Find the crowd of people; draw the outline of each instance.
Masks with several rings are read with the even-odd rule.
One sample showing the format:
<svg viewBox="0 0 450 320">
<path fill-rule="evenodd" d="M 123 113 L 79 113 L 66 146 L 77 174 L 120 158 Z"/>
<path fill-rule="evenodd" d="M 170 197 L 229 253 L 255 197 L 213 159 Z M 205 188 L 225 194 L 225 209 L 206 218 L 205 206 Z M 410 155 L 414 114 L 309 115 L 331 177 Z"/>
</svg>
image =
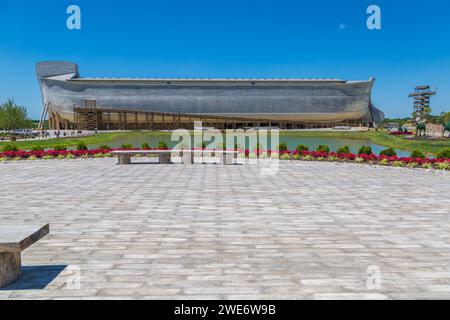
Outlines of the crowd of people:
<svg viewBox="0 0 450 320">
<path fill-rule="evenodd" d="M 37 138 L 45 139 L 54 138 L 79 137 L 91 134 L 90 132 L 79 130 L 55 130 L 52 132 L 48 130 L 43 130 L 41 131 L 37 131 Z"/>
</svg>

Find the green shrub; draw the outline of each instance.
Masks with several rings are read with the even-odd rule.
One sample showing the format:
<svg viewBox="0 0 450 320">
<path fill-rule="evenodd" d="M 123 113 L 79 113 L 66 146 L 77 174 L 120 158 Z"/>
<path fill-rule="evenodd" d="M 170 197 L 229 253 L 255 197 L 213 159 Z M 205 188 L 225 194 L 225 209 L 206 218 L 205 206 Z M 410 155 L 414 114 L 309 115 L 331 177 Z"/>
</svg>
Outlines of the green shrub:
<svg viewBox="0 0 450 320">
<path fill-rule="evenodd" d="M 33 146 L 31 150 L 34 151 L 44 151 L 44 148 L 41 146 Z"/>
<path fill-rule="evenodd" d="M 438 169 L 441 170 L 450 170 L 450 162 L 441 162 L 443 163 L 438 163 L 437 166 Z"/>
<path fill-rule="evenodd" d="M 436 167 L 440 170 L 450 170 L 450 162 L 446 161 L 448 162 L 441 162 L 436 165 Z"/>
<path fill-rule="evenodd" d="M 167 150 L 168 148 L 168 146 L 166 142 L 162 141 L 161 140 L 158 144 L 158 149 L 160 149 Z"/>
<path fill-rule="evenodd" d="M 373 154 L 372 150 L 370 146 L 363 146 L 359 149 L 358 154 L 372 155 Z"/>
<path fill-rule="evenodd" d="M 67 150 L 67 147 L 62 145 L 58 145 L 54 147 L 53 150 L 58 151 L 63 151 Z M 86 150 L 84 149 L 77 149 L 80 150 Z"/>
<path fill-rule="evenodd" d="M 405 165 L 406 164 L 402 161 L 394 161 L 393 164 L 394 167 L 404 167 Z"/>
<path fill-rule="evenodd" d="M 287 144 L 283 142 L 282 144 L 281 142 L 278 146 L 279 152 L 283 152 L 288 150 L 288 148 Z"/>
<path fill-rule="evenodd" d="M 300 152 L 300 153 L 304 151 L 309 151 L 309 147 L 306 146 L 302 144 L 299 144 L 296 148 L 296 150 Z"/>
<path fill-rule="evenodd" d="M 296 160 L 301 160 L 301 156 L 298 154 L 297 154 L 293 156 L 293 159 Z"/>
<path fill-rule="evenodd" d="M 389 160 L 387 159 L 382 159 L 379 163 L 379 165 L 381 165 L 385 166 L 389 165 Z"/>
<path fill-rule="evenodd" d="M 3 153 L 4 152 L 13 151 L 18 151 L 18 149 L 16 145 L 11 143 L 7 143 L 9 144 L 5 144 L 2 148 Z"/>
<path fill-rule="evenodd" d="M 421 152 L 417 150 L 413 150 L 415 151 L 412 151 L 410 156 L 413 158 L 423 158 L 421 159 L 425 158 L 425 155 Z"/>
<path fill-rule="evenodd" d="M 356 157 L 355 159 L 355 163 L 364 163 L 365 162 L 364 158 Z"/>
<path fill-rule="evenodd" d="M 110 150 L 111 149 L 110 146 L 106 145 L 102 145 L 98 147 L 100 148 L 98 149 L 106 150 Z"/>
<path fill-rule="evenodd" d="M 327 159 L 331 162 L 335 162 L 339 160 L 337 157 L 331 156 Z"/>
<path fill-rule="evenodd" d="M 330 148 L 326 145 L 319 145 L 317 149 L 315 150 L 318 152 L 328 152 L 326 153 L 330 152 Z"/>
<path fill-rule="evenodd" d="M 338 148 L 336 152 L 339 154 L 349 154 L 350 152 L 350 147 L 347 145 L 346 144 L 345 146 Z"/>
<path fill-rule="evenodd" d="M 123 149 L 130 150 L 128 149 L 133 149 L 134 147 L 133 145 L 129 144 L 122 144 L 121 148 Z"/>
<path fill-rule="evenodd" d="M 151 149 L 150 145 L 148 143 L 144 143 L 141 145 L 141 149 L 146 150 L 147 150 Z"/>
<path fill-rule="evenodd" d="M 87 145 L 83 142 L 79 142 L 77 145 L 76 149 L 80 151 L 83 150 L 88 150 Z"/>
<path fill-rule="evenodd" d="M 388 148 L 388 149 L 383 150 L 380 152 L 380 156 L 385 155 L 383 156 L 392 157 L 397 155 L 396 151 L 392 148 Z"/>
<path fill-rule="evenodd" d="M 438 159 L 450 159 L 450 148 L 449 148 L 447 149 L 446 149 L 438 153 L 437 156 Z"/>
<path fill-rule="evenodd" d="M 409 168 L 414 168 L 418 167 L 418 164 L 415 162 L 410 162 L 412 163 L 408 163 L 407 166 Z"/>
<path fill-rule="evenodd" d="M 433 167 L 434 166 L 430 163 L 425 163 L 421 166 L 425 169 L 432 169 Z"/>
<path fill-rule="evenodd" d="M 280 157 L 281 160 L 290 160 L 290 155 L 288 154 L 282 154 Z"/>
</svg>

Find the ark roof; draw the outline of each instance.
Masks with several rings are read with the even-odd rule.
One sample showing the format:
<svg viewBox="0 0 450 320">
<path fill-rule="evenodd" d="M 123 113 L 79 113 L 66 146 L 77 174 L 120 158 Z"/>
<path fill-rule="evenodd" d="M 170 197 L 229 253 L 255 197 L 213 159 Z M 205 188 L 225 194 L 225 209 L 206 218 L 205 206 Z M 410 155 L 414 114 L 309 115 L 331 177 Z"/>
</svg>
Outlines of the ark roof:
<svg viewBox="0 0 450 320">
<path fill-rule="evenodd" d="M 126 82 L 157 83 L 228 83 L 246 83 L 250 82 L 269 83 L 321 83 L 325 82 L 328 83 L 346 83 L 346 80 L 334 79 L 317 79 L 273 78 L 80 78 L 76 77 L 67 80 L 74 82 L 117 82 L 122 83 Z"/>
</svg>

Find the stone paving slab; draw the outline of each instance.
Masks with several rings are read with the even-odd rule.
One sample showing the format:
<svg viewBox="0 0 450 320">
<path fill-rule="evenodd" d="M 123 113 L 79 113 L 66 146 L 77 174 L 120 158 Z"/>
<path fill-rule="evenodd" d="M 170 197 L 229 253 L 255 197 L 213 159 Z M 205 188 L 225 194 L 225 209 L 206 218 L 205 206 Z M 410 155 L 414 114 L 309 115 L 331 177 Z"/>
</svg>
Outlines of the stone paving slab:
<svg viewBox="0 0 450 320">
<path fill-rule="evenodd" d="M 31 225 L 3 224 L 3 222 L 0 226 L 0 252 L 20 252 L 24 250 L 31 245 L 38 241 L 49 233 L 49 224 L 42 226 Z"/>
<path fill-rule="evenodd" d="M 0 163 L 0 175 L 5 186 L 0 192 L 0 224 L 51 224 L 53 232 L 23 253 L 23 265 L 30 268 L 29 282 L 0 290 L 0 299 L 323 299 L 450 299 L 450 173 L 317 162 L 283 162 L 276 176 L 261 176 L 257 165 L 228 166 L 216 165 L 159 165 L 137 164 L 117 167 L 115 159 L 74 160 Z M 48 277 L 48 283 L 41 289 L 34 282 L 41 284 Z M 380 279 L 379 286 L 373 285 L 373 279 Z"/>
</svg>

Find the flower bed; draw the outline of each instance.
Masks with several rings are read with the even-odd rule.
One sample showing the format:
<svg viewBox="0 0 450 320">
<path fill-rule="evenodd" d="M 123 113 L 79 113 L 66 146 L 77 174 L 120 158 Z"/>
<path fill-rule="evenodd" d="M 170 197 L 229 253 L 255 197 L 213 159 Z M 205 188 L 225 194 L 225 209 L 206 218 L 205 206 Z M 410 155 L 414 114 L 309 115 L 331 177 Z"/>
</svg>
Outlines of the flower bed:
<svg viewBox="0 0 450 320">
<path fill-rule="evenodd" d="M 450 159 L 440 158 L 430 159 L 432 158 L 424 158 L 404 157 L 369 154 L 338 153 L 334 152 L 308 151 L 306 150 L 301 151 L 295 150 L 293 151 L 287 150 L 277 153 L 270 150 L 254 150 L 251 154 L 248 149 L 244 150 L 238 150 L 247 157 L 260 157 L 266 153 L 269 157 L 278 157 L 282 160 L 324 161 L 333 162 L 347 162 L 363 164 L 382 165 L 388 166 L 403 167 L 433 169 L 446 170 L 450 170 Z"/>
<path fill-rule="evenodd" d="M 26 151 L 22 150 L 14 151 L 8 151 L 0 152 L 0 160 L 25 160 L 30 159 L 32 160 L 43 159 L 45 160 L 54 158 L 59 159 L 92 158 L 108 157 L 111 156 L 111 151 L 120 150 L 129 150 L 131 149 L 117 148 L 110 148 L 108 149 L 102 149 L 80 150 L 36 150 Z M 145 150 L 138 148 L 134 148 L 130 150 Z M 152 150 L 163 150 L 160 148 L 156 148 Z"/>
<path fill-rule="evenodd" d="M 283 160 L 323 161 L 336 162 L 349 162 L 363 164 L 383 165 L 387 166 L 402 167 L 433 169 L 450 170 L 450 159 L 440 158 L 433 159 L 429 158 L 424 158 L 404 157 L 369 154 L 338 153 L 334 152 L 286 150 L 279 152 L 270 150 L 254 149 L 251 153 L 249 149 L 238 149 L 241 158 L 247 158 L 279 158 Z M 111 157 L 111 151 L 124 149 L 117 149 L 72 150 L 49 150 L 45 151 L 41 150 L 33 151 L 12 151 L 0 152 L 0 160 L 36 160 L 41 159 L 45 160 L 52 159 L 98 158 Z M 215 151 L 198 148 L 193 148 L 196 150 L 202 150 L 210 152 Z M 161 150 L 161 148 L 155 148 L 151 150 Z M 145 150 L 137 148 L 135 150 Z"/>
<path fill-rule="evenodd" d="M 71 158 L 94 157 L 101 154 L 105 155 L 109 154 L 111 150 L 99 149 L 93 150 L 51 150 L 43 151 L 39 150 L 35 151 L 25 151 L 21 150 L 17 151 L 12 151 L 0 152 L 0 158 L 13 159 L 30 159 L 28 158 L 37 159 L 60 158 L 64 158 L 68 157 Z"/>
<path fill-rule="evenodd" d="M 328 152 L 306 151 L 298 152 L 300 151 L 288 151 L 283 154 L 288 154 L 290 159 L 299 160 L 306 160 L 311 161 L 315 160 L 320 161 L 333 161 L 361 163 L 401 167 L 409 167 L 413 168 L 420 167 L 430 169 L 450 170 L 450 159 L 440 159 L 404 157 L 382 155 L 378 156 L 374 154 L 366 155 L 368 154 L 360 154 Z"/>
</svg>

